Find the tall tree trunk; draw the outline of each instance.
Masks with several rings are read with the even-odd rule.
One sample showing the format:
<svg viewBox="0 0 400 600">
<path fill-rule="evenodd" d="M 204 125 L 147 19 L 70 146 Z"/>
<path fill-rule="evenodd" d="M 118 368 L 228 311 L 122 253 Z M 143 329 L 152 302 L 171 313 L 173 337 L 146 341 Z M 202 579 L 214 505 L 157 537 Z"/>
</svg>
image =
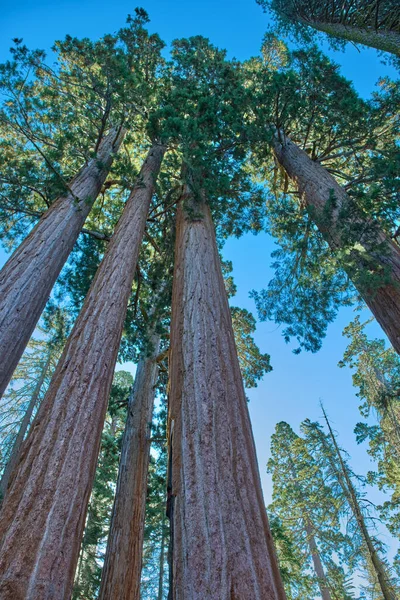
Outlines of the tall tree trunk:
<svg viewBox="0 0 400 600">
<path fill-rule="evenodd" d="M 186 186 L 178 209 L 172 308 L 170 374 L 170 429 L 172 435 L 173 561 L 173 600 L 282 600 L 286 597 L 281 580 L 263 499 L 252 431 L 235 345 L 230 312 L 226 294 L 210 211 L 206 204 L 195 200 Z"/>
<path fill-rule="evenodd" d="M 5 496 L 11 475 L 18 461 L 22 444 L 27 432 L 32 416 L 34 410 L 38 402 L 39 396 L 51 362 L 51 355 L 49 352 L 49 355 L 43 366 L 38 380 L 33 392 L 26 411 L 22 421 L 12 448 L 9 459 L 0 482 L 0 503 L 2 502 Z"/>
<path fill-rule="evenodd" d="M 159 572 L 159 580 L 157 600 L 163 600 L 164 576 L 165 549 L 165 537 L 166 531 L 164 519 L 164 515 L 163 514 L 162 524 L 162 528 L 161 547 L 160 551 Z"/>
<path fill-rule="evenodd" d="M 336 252 L 341 250 L 346 242 L 345 238 L 348 233 L 346 227 L 350 224 L 342 221 L 341 212 L 346 211 L 351 215 L 352 225 L 365 232 L 356 240 L 365 250 L 365 258 L 360 255 L 354 258 L 358 263 L 356 270 L 352 269 L 348 271 L 349 276 L 388 337 L 396 352 L 400 354 L 400 248 L 374 223 L 359 212 L 349 196 L 323 166 L 313 160 L 301 149 L 288 138 L 281 134 L 275 138 L 273 145 L 275 154 L 279 162 L 296 185 L 307 206 L 314 221 L 332 250 Z M 371 270 L 378 272 L 378 277 L 382 276 L 382 280 L 370 284 L 361 283 L 362 275 Z"/>
<path fill-rule="evenodd" d="M 347 499 L 358 525 L 362 537 L 364 541 L 373 567 L 383 596 L 384 600 L 396 600 L 396 596 L 390 585 L 390 578 L 383 563 L 380 558 L 371 538 L 365 522 L 365 519 L 358 501 L 357 494 L 345 463 L 342 457 L 341 452 L 324 409 L 323 408 L 324 415 L 335 452 L 337 461 L 335 460 L 330 451 L 329 446 L 327 449 L 326 439 L 321 439 L 327 450 L 328 456 L 332 467 Z M 340 465 L 340 470 L 337 466 Z"/>
<path fill-rule="evenodd" d="M 123 130 L 112 129 L 102 142 L 96 156 L 87 163 L 69 185 L 69 191 L 54 202 L 27 237 L 10 258 L 0 272 L 0 398 L 4 392 L 35 328 L 58 276 L 72 250 L 85 221 L 104 183 L 112 164 L 113 154 L 118 150 L 123 138 Z"/>
<path fill-rule="evenodd" d="M 310 26 L 319 31 L 326 33 L 331 36 L 367 46 L 399 56 L 400 56 L 400 34 L 395 31 L 374 30 L 373 28 L 363 28 L 337 23 L 330 23 L 298 19 L 304 24 Z"/>
<path fill-rule="evenodd" d="M 152 334 L 150 340 L 153 350 L 151 355 L 141 358 L 138 364 L 134 385 L 129 402 L 127 419 L 123 440 L 117 485 L 99 596 L 99 600 L 139 600 L 142 563 L 143 545 L 148 473 L 151 438 L 151 427 L 158 367 L 156 359 L 159 352 L 160 338 L 159 334 Z"/>
<path fill-rule="evenodd" d="M 48 391 L 43 401 L 22 449 L 20 462 L 11 481 L 0 518 L 0 596 L 2 600 L 44 600 L 69 598 L 83 530 L 88 501 L 94 477 L 101 436 L 114 369 L 140 246 L 155 182 L 165 150 L 163 146 L 153 145 L 142 168 L 136 185 L 127 202 L 114 234 L 88 293 L 83 307 L 62 354 Z"/>
<path fill-rule="evenodd" d="M 305 531 L 307 536 L 307 540 L 309 547 L 312 559 L 315 572 L 318 579 L 318 584 L 320 591 L 322 600 L 332 600 L 326 576 L 323 567 L 318 548 L 315 538 L 314 533 L 314 528 L 312 523 L 308 515 L 305 516 L 304 523 Z"/>
</svg>

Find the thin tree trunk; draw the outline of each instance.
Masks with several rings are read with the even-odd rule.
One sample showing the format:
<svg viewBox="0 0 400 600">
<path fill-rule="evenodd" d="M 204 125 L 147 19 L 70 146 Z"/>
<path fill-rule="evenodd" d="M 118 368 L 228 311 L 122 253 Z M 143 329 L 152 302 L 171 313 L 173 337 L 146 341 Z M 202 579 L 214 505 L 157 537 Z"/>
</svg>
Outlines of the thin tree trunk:
<svg viewBox="0 0 400 600">
<path fill-rule="evenodd" d="M 83 530 L 88 502 L 94 477 L 108 399 L 124 321 L 141 242 L 155 182 L 165 150 L 163 146 L 153 145 L 139 175 L 138 181 L 127 202 L 112 239 L 88 293 L 83 307 L 66 345 L 48 390 L 22 449 L 20 462 L 11 481 L 0 518 L 0 596 L 2 600 L 44 600 L 69 598 Z"/>
<path fill-rule="evenodd" d="M 314 567 L 314 569 L 318 579 L 318 584 L 320 591 L 322 600 L 332 600 L 326 576 L 323 567 L 318 548 L 315 538 L 314 533 L 314 528 L 312 522 L 307 514 L 304 520 L 304 525 L 308 543 Z"/>
<path fill-rule="evenodd" d="M 129 402 L 127 420 L 124 433 L 116 492 L 99 596 L 99 600 L 139 600 L 142 561 L 148 473 L 151 438 L 151 427 L 158 367 L 156 359 L 159 352 L 160 338 L 159 334 L 152 334 L 150 340 L 153 350 L 150 356 L 142 357 L 138 364 L 134 385 Z"/>
<path fill-rule="evenodd" d="M 159 572 L 159 580 L 157 600 L 163 600 L 164 573 L 165 549 L 165 533 L 166 533 L 164 520 L 164 516 L 163 514 L 162 524 L 162 528 L 161 547 L 160 551 Z"/>
<path fill-rule="evenodd" d="M 375 547 L 369 534 L 362 511 L 360 507 L 355 489 L 346 465 L 343 460 L 339 447 L 324 409 L 323 408 L 324 415 L 335 451 L 337 457 L 338 463 L 334 460 L 328 448 L 328 455 L 332 466 L 350 506 L 358 525 L 368 551 L 384 600 L 396 600 L 396 597 L 390 585 L 390 579 L 387 573 L 384 565 L 380 559 Z M 337 465 L 340 464 L 340 472 Z"/>
<path fill-rule="evenodd" d="M 303 506 L 303 517 L 304 529 L 307 537 L 307 541 L 313 563 L 315 573 L 317 577 L 322 600 L 332 600 L 327 579 L 325 573 L 316 541 L 314 533 L 314 525 L 306 508 L 306 503 L 302 489 L 301 483 L 299 482 L 294 462 L 291 453 L 290 454 L 289 459 L 292 478 L 300 499 Z"/>
<path fill-rule="evenodd" d="M 395 31 L 391 31 L 375 30 L 371 28 L 360 28 L 353 26 L 336 23 L 330 23 L 301 20 L 301 22 L 317 30 L 342 39 L 367 46 L 399 56 L 400 56 L 400 34 Z"/>
<path fill-rule="evenodd" d="M 356 241 L 365 249 L 365 257 L 357 256 L 358 268 L 347 272 L 378 322 L 384 330 L 396 352 L 400 354 L 400 248 L 381 230 L 370 220 L 359 213 L 352 200 L 325 168 L 310 158 L 308 154 L 281 133 L 273 142 L 274 151 L 278 161 L 295 183 L 309 210 L 312 217 L 331 249 L 335 252 L 342 250 L 347 232 L 346 227 L 349 223 L 342 223 L 341 211 L 351 212 L 352 225 L 365 232 Z M 361 282 L 362 276 L 372 269 L 385 279 L 367 286 Z M 385 248 L 382 251 L 375 249 L 380 246 Z"/>
<path fill-rule="evenodd" d="M 23 441 L 25 438 L 32 416 L 34 410 L 38 402 L 39 396 L 51 362 L 51 355 L 50 352 L 48 357 L 42 368 L 40 375 L 22 421 L 12 448 L 9 459 L 0 482 L 0 503 L 2 502 L 5 496 L 11 475 L 18 461 Z"/>
<path fill-rule="evenodd" d="M 178 209 L 172 307 L 170 373 L 170 432 L 172 428 L 173 570 L 172 596 L 174 600 L 282 600 L 286 598 L 280 576 L 264 503 L 249 415 L 235 345 L 230 312 L 226 294 L 210 211 L 206 204 L 195 200 L 186 186 Z"/>
<path fill-rule="evenodd" d="M 112 164 L 113 154 L 118 150 L 123 138 L 123 130 L 112 129 L 102 142 L 96 156 L 87 163 L 69 185 L 69 191 L 55 201 L 0 271 L 0 398 L 4 392 L 35 328 L 58 276 L 72 250 L 85 221 L 104 183 Z"/>
</svg>

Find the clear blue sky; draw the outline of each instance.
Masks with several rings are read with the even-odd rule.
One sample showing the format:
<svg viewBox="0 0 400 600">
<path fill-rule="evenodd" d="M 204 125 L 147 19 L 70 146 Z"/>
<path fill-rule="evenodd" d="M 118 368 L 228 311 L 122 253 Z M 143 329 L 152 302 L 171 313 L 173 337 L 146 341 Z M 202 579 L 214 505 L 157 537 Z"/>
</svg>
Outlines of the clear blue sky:
<svg viewBox="0 0 400 600">
<path fill-rule="evenodd" d="M 352 318 L 352 310 L 345 309 L 330 327 L 322 350 L 316 355 L 302 353 L 299 357 L 292 354 L 291 347 L 285 344 L 275 323 L 259 323 L 257 330 L 256 339 L 262 350 L 270 353 L 274 371 L 266 376 L 257 389 L 249 392 L 251 413 L 266 501 L 270 501 L 270 482 L 264 469 L 269 455 L 269 442 L 276 423 L 285 419 L 297 431 L 300 421 L 306 418 L 316 419 L 320 417 L 319 400 L 323 399 L 328 412 L 340 436 L 340 442 L 350 452 L 354 469 L 363 474 L 372 467 L 365 446 L 357 447 L 352 429 L 360 419 L 357 400 L 351 381 L 351 371 L 336 367 L 346 346 L 346 341 L 340 333 Z M 210 38 L 213 43 L 228 50 L 230 56 L 245 59 L 258 53 L 268 20 L 254 0 L 143 0 L 137 4 L 147 10 L 151 18 L 150 29 L 157 32 L 167 43 L 176 38 L 200 34 Z M 12 37 L 22 37 L 29 47 L 49 49 L 54 41 L 68 34 L 96 38 L 105 33 L 114 31 L 124 24 L 126 15 L 133 12 L 136 4 L 122 0 L 111 2 L 103 0 L 51 0 L 21 1 L 2 0 L 0 30 L 0 61 L 6 60 Z M 224 250 L 225 258 L 232 260 L 238 292 L 232 303 L 254 311 L 254 305 L 248 296 L 250 290 L 265 287 L 271 274 L 269 267 L 273 241 L 266 234 L 255 237 L 248 234 L 239 240 L 228 240 Z M 366 49 L 360 51 L 349 45 L 345 53 L 327 51 L 342 66 L 342 73 L 353 81 L 359 93 L 365 97 L 370 95 L 379 77 L 392 72 L 381 63 L 375 51 Z M 379 499 L 379 494 L 371 491 L 371 499 Z M 0 265 L 4 260 L 4 252 L 0 249 Z M 381 335 L 376 325 L 374 335 Z"/>
</svg>

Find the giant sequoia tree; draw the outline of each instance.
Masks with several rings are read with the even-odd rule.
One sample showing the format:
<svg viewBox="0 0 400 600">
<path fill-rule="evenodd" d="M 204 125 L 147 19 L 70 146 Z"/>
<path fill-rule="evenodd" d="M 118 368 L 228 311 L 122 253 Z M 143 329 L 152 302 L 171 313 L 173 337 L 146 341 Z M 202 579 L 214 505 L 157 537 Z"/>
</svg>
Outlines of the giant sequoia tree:
<svg viewBox="0 0 400 600">
<path fill-rule="evenodd" d="M 268 61 L 274 41 L 265 47 L 266 61 L 254 60 L 247 64 L 256 100 L 252 97 L 253 110 L 258 126 L 254 132 L 254 121 L 250 120 L 250 133 L 258 141 L 254 146 L 254 166 L 268 181 L 270 188 L 278 196 L 270 200 L 270 230 L 282 238 L 284 248 L 290 250 L 279 254 L 277 275 L 265 292 L 256 297 L 260 310 L 267 316 L 278 316 L 279 321 L 289 324 L 287 336 L 295 335 L 306 348 L 315 350 L 347 287 L 338 271 L 343 269 L 381 325 L 396 351 L 400 352 L 399 310 L 400 252 L 398 244 L 391 239 L 396 227 L 397 211 L 393 203 L 398 193 L 398 183 L 392 185 L 391 170 L 398 159 L 396 144 L 398 125 L 396 117 L 397 95 L 368 104 L 359 99 L 350 83 L 338 74 L 337 67 L 315 49 L 293 53 L 283 50 L 277 66 L 271 69 Z M 268 160 L 262 141 L 272 147 L 275 165 Z M 297 202 L 287 198 L 288 193 L 295 197 Z M 331 252 L 331 258 L 325 253 L 328 247 Z M 380 172 L 375 168 L 377 163 L 381 166 Z M 386 106 L 383 113 L 381 101 Z"/>
<path fill-rule="evenodd" d="M 172 493 L 170 514 L 173 525 L 173 598 L 228 598 L 233 597 L 284 598 L 263 500 L 249 416 L 236 351 L 230 314 L 219 261 L 212 221 L 204 196 L 197 200 L 186 186 L 178 211 L 174 285 L 172 304 L 170 379 L 170 416 Z"/>
<path fill-rule="evenodd" d="M 12 213 L 18 212 L 18 207 L 6 200 L 14 196 L 22 184 L 29 194 L 40 195 L 47 205 L 43 216 L 0 272 L 0 363 L 0 395 L 4 391 L 43 310 L 53 286 L 109 173 L 114 155 L 118 150 L 124 135 L 123 125 L 126 119 L 133 119 L 152 98 L 147 88 L 159 62 L 158 52 L 161 46 L 157 37 L 150 38 L 143 26 L 146 19 L 140 12 L 129 25 L 114 36 L 108 36 L 96 43 L 69 38 L 56 46 L 59 53 L 59 65 L 57 69 L 47 66 L 41 53 L 30 53 L 23 47 L 17 46 L 12 61 L 2 65 L 0 87 L 5 99 L 1 115 L 1 125 L 4 137 L 6 171 L 1 178 L 2 194 Z M 43 170 L 50 171 L 56 185 L 51 188 L 50 203 L 43 192 L 43 182 L 37 182 Z M 69 155 L 80 155 L 85 151 L 84 166 L 70 176 L 71 164 L 64 167 Z M 15 158 L 13 152 L 15 132 L 17 136 L 17 150 L 22 150 L 22 156 Z M 73 126 L 65 132 L 67 124 L 62 118 L 66 111 Z M 84 148 L 75 136 L 87 138 Z M 15 176 L 16 162 L 21 164 L 21 173 Z M 30 81 L 32 71 L 37 77 Z"/>
<path fill-rule="evenodd" d="M 147 14 L 139 8 L 124 28 L 95 42 L 70 38 L 56 45 L 58 64 L 50 68 L 41 52 L 29 52 L 18 40 L 11 61 L 1 67 L 1 89 L 6 95 L 0 119 L 0 230 L 10 249 L 23 242 L 3 270 L 5 319 L 0 332 L 12 352 L 3 380 L 5 386 L 56 281 L 53 296 L 75 321 L 51 380 L 42 355 L 20 430 L 12 426 L 16 450 L 5 477 L 8 482 L 0 519 L 0 597 L 6 599 L 70 597 L 76 564 L 74 599 L 164 599 L 167 580 L 173 600 L 285 600 L 280 569 L 290 598 L 309 597 L 319 590 L 324 600 L 351 598 L 352 544 L 342 527 L 344 497 L 326 484 L 327 469 L 286 424 L 279 424 L 273 443 L 274 500 L 272 526 L 279 552 L 278 562 L 263 499 L 244 386 L 252 387 L 270 368 L 269 355 L 261 353 L 254 341 L 255 320 L 248 311 L 228 305 L 235 285 L 219 252 L 227 236 L 268 229 L 281 243 L 274 282 L 256 298 L 261 312 L 287 324 L 286 337 L 294 336 L 308 349 L 316 350 L 339 304 L 350 302 L 354 283 L 399 351 L 399 256 L 396 238 L 398 211 L 396 85 L 387 83 L 373 102 L 362 102 L 332 64 L 315 49 L 291 53 L 272 35 L 265 42 L 262 56 L 241 64 L 200 36 L 174 41 L 169 60 L 161 58 L 162 41 L 145 30 Z M 131 376 L 113 372 L 117 359 L 138 362 L 134 386 L 127 399 Z M 6 402 L 19 398 L 18 383 L 7 392 Z M 10 455 L 9 439 L 1 448 Z M 57 358 L 65 337 L 57 345 Z"/>
<path fill-rule="evenodd" d="M 303 40 L 311 37 L 309 28 L 326 33 L 335 40 L 355 42 L 400 56 L 400 9 L 397 0 L 376 1 L 372 0 L 351 0 L 345 3 L 337 0 L 327 3 L 317 0 L 256 0 L 263 8 L 272 10 L 282 31 L 292 31 Z"/>
<path fill-rule="evenodd" d="M 90 489 L 93 479 L 107 402 L 138 255 L 150 203 L 165 147 L 155 142 L 150 149 L 139 176 L 137 183 L 126 204 L 124 211 L 88 294 L 79 317 L 72 331 L 46 396 L 42 403 L 5 500 L 1 516 L 2 576 L 1 590 L 4 598 L 24 598 L 27 594 L 47 595 L 49 587 L 61 595 L 68 595 L 72 584 Z M 22 531 L 26 531 L 28 518 L 33 519 L 27 543 L 21 544 Z M 53 475 L 46 477 L 46 493 L 42 490 L 43 479 L 49 470 Z M 37 534 L 32 536 L 33 528 L 37 528 Z M 72 485 L 75 495 L 69 495 Z"/>
</svg>

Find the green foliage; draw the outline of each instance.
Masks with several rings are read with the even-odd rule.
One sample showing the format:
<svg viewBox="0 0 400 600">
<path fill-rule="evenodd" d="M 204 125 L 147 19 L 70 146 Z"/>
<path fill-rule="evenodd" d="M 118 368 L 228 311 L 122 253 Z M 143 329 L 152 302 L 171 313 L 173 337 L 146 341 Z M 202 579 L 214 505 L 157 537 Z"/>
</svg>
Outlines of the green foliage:
<svg viewBox="0 0 400 600">
<path fill-rule="evenodd" d="M 246 163 L 246 138 L 244 134 L 242 117 L 247 97 L 240 63 L 226 59 L 226 52 L 215 47 L 205 38 L 197 36 L 188 39 L 176 40 L 173 44 L 162 105 L 159 110 L 154 112 L 150 120 L 157 135 L 170 141 L 170 145 L 178 151 L 179 161 L 177 167 L 179 176 L 190 186 L 194 199 L 202 201 L 206 198 L 211 207 L 219 238 L 225 238 L 230 235 L 238 236 L 249 230 L 256 232 L 262 230 L 265 214 L 263 187 L 254 183 Z"/>
<path fill-rule="evenodd" d="M 362 290 L 371 290 L 388 281 L 388 273 L 378 263 L 388 250 L 376 233 L 380 227 L 392 235 L 396 232 L 398 219 L 398 183 L 393 176 L 398 162 L 398 121 L 395 116 L 398 93 L 396 84 L 388 82 L 382 84 L 381 91 L 369 103 L 361 100 L 350 83 L 338 73 L 338 67 L 314 47 L 292 52 L 280 48 L 281 58 L 269 68 L 268 50 L 275 54 L 276 43 L 273 36 L 265 40 L 264 53 L 266 59 L 254 58 L 245 65 L 252 100 L 249 104 L 248 133 L 252 145 L 251 166 L 254 177 L 268 186 L 268 215 L 266 228 L 278 241 L 280 249 L 273 253 L 275 274 L 265 291 L 253 292 L 261 318 L 273 319 L 288 326 L 283 331 L 286 339 L 297 338 L 300 347 L 313 351 L 319 350 L 328 324 L 333 320 L 340 306 L 350 304 L 356 295 L 348 277 Z M 305 205 L 303 191 L 290 181 L 287 174 L 271 155 L 270 148 L 276 131 L 286 135 L 333 176 L 348 194 L 348 203 L 338 206 L 334 196 L 325 199 L 325 206 L 317 213 Z M 326 240 L 332 238 L 336 241 L 329 248 Z"/>
<path fill-rule="evenodd" d="M 130 18 L 128 24 L 113 35 L 106 35 L 95 43 L 87 38 L 81 40 L 68 36 L 54 45 L 55 60 L 47 61 L 43 51 L 29 51 L 18 39 L 11 51 L 11 59 L 0 66 L 0 96 L 2 103 L 0 110 L 0 216 L 2 239 L 11 247 L 22 238 L 41 214 L 46 211 L 53 201 L 68 189 L 68 183 L 82 166 L 94 156 L 104 135 L 112 126 L 119 127 L 127 121 L 131 130 L 126 139 L 126 155 L 130 152 L 129 144 L 135 140 L 135 134 L 142 133 L 150 111 L 157 98 L 159 71 L 162 65 L 161 52 L 163 44 L 157 35 L 150 35 L 144 27 L 148 19 L 144 12 L 138 11 L 135 18 Z M 132 163 L 132 157 L 125 156 L 121 164 Z"/>
<path fill-rule="evenodd" d="M 379 488 L 390 493 L 390 500 L 385 501 L 379 509 L 383 519 L 394 536 L 400 539 L 400 520 L 399 516 L 400 500 L 400 424 L 399 420 L 400 360 L 392 348 L 387 346 L 384 340 L 379 339 L 369 340 L 365 330 L 367 323 L 361 323 L 358 315 L 355 320 L 343 331 L 350 341 L 343 358 L 339 365 L 343 367 L 347 366 L 353 369 L 353 383 L 359 390 L 357 395 L 361 399 L 360 412 L 366 421 L 371 415 L 378 421 L 371 424 L 365 421 L 357 424 L 355 430 L 358 443 L 369 441 L 368 452 L 376 463 L 376 471 L 368 472 L 368 481 L 372 484 L 377 484 Z M 398 566 L 399 555 L 395 561 Z"/>
<path fill-rule="evenodd" d="M 400 30 L 400 10 L 396 0 L 385 0 L 385 2 L 374 2 L 374 0 L 351 0 L 344 5 L 340 0 L 332 0 L 329 4 L 316 0 L 256 0 L 265 10 L 273 14 L 275 23 L 280 33 L 292 35 L 296 40 L 302 43 L 309 43 L 316 38 L 318 30 L 325 31 L 330 34 L 329 39 L 332 46 L 336 49 L 345 47 L 345 39 L 363 43 L 362 33 L 376 32 L 383 34 L 398 34 Z M 336 30 L 335 25 L 343 26 L 349 29 L 347 33 Z M 352 27 L 356 31 L 352 36 Z"/>
<path fill-rule="evenodd" d="M 299 209 L 294 200 L 289 195 L 281 198 L 271 198 L 268 204 L 271 212 L 269 232 L 279 241 L 280 248 L 272 252 L 274 276 L 270 281 L 267 288 L 258 292 L 253 290 L 251 294 L 255 301 L 260 320 L 272 320 L 279 324 L 286 324 L 283 334 L 287 343 L 294 337 L 300 345 L 294 352 L 298 353 L 302 348 L 312 352 L 318 351 L 326 334 L 327 327 L 334 319 L 341 306 L 350 304 L 355 293 L 345 273 L 338 268 L 337 260 L 333 257 L 321 235 L 304 209 Z"/>
<path fill-rule="evenodd" d="M 278 557 L 280 572 L 288 600 L 293 600 L 305 597 L 309 598 L 313 595 L 315 588 L 315 583 L 312 576 L 308 572 L 308 563 L 306 555 L 295 541 L 295 537 L 289 526 L 285 526 L 283 521 L 272 513 L 269 517 L 270 527 Z"/>
<path fill-rule="evenodd" d="M 270 355 L 261 353 L 252 336 L 256 329 L 256 321 L 252 314 L 247 310 L 236 307 L 231 308 L 232 321 L 235 337 L 236 345 L 241 371 L 245 386 L 248 388 L 257 387 L 257 381 L 261 379 L 264 375 L 272 370 L 270 363 Z"/>
<path fill-rule="evenodd" d="M 399 581 L 394 575 L 386 557 L 386 547 L 376 535 L 376 511 L 367 498 L 367 494 L 359 485 L 365 485 L 364 480 L 354 474 L 344 453 L 337 444 L 333 431 L 331 429 L 329 435 L 325 433 L 320 424 L 306 420 L 301 425 L 307 447 L 318 463 L 320 468 L 325 474 L 325 480 L 337 496 L 342 496 L 343 500 L 341 510 L 342 516 L 346 521 L 346 531 L 352 541 L 346 559 L 351 570 L 358 566 L 368 583 L 365 589 L 380 588 L 378 574 L 373 563 L 373 558 L 363 528 L 367 531 L 367 535 L 381 565 L 386 581 L 397 596 L 399 592 Z"/>
<path fill-rule="evenodd" d="M 271 458 L 268 463 L 268 471 L 272 474 L 273 486 L 273 496 L 269 511 L 279 518 L 290 541 L 292 548 L 302 559 L 297 570 L 292 570 L 292 574 L 287 584 L 287 592 L 290 598 L 303 598 L 315 593 L 318 580 L 315 574 L 309 575 L 312 568 L 312 554 L 310 544 L 313 538 L 317 545 L 318 552 L 325 571 L 326 582 L 333 598 L 350 598 L 346 591 L 348 587 L 347 574 L 342 566 L 351 543 L 350 539 L 341 529 L 340 512 L 343 499 L 328 484 L 318 462 L 308 449 L 303 439 L 296 435 L 287 423 L 282 422 L 277 424 L 275 432 L 271 439 Z M 285 562 L 284 545 L 281 561 Z M 280 545 L 278 542 L 278 557 Z"/>
</svg>

